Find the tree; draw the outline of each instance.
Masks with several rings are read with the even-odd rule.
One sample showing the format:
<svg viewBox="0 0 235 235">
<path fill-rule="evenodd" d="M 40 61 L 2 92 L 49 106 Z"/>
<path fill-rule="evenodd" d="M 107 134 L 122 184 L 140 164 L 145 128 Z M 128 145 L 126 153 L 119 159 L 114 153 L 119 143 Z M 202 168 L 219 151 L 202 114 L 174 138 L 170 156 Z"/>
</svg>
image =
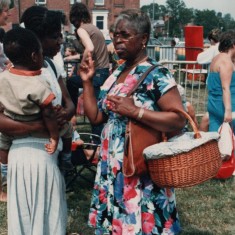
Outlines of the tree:
<svg viewBox="0 0 235 235">
<path fill-rule="evenodd" d="M 235 29 L 235 22 L 233 18 L 232 18 L 230 14 L 225 14 L 225 16 L 223 18 L 223 22 L 224 22 L 223 26 L 225 31 L 231 29 Z"/>
<path fill-rule="evenodd" d="M 169 19 L 168 26 L 169 26 L 167 30 L 168 32 L 168 36 L 173 36 L 175 35 L 180 36 L 181 29 L 185 22 L 182 22 L 182 18 L 181 17 L 183 12 L 185 11 L 186 7 L 185 3 L 181 0 L 167 0 L 166 3 L 166 9 L 168 10 L 170 18 Z"/>
<path fill-rule="evenodd" d="M 142 6 L 141 10 L 145 12 L 149 15 L 150 19 L 152 20 L 154 19 L 155 21 L 159 19 L 161 17 L 163 17 L 166 11 L 166 7 L 163 5 L 158 5 L 156 2 L 153 6 L 153 3 L 149 4 L 151 5 L 146 5 Z M 154 17 L 153 15 L 154 13 Z"/>
<path fill-rule="evenodd" d="M 233 18 L 232 18 L 230 14 L 226 14 L 224 15 L 220 12 L 216 12 L 213 10 L 199 10 L 191 8 L 187 8 L 183 0 L 166 0 L 166 6 L 162 5 L 155 4 L 153 9 L 153 4 L 142 6 L 142 10 L 148 13 L 151 19 L 153 19 L 153 12 L 154 14 L 154 19 L 157 20 L 161 17 L 165 20 L 165 29 L 163 30 L 163 34 L 167 32 L 169 37 L 175 36 L 181 36 L 183 31 L 184 26 L 191 22 L 193 20 L 194 24 L 197 25 L 203 26 L 204 32 L 204 38 L 206 38 L 209 32 L 214 28 L 219 28 L 223 31 L 230 29 L 235 29 L 235 22 Z"/>
<path fill-rule="evenodd" d="M 214 28 L 220 28 L 220 26 L 218 24 L 219 21 L 215 11 L 213 10 L 196 10 L 195 13 L 195 19 L 194 23 L 197 25 L 203 26 L 204 34 L 204 38 L 207 37 L 208 33 Z"/>
</svg>

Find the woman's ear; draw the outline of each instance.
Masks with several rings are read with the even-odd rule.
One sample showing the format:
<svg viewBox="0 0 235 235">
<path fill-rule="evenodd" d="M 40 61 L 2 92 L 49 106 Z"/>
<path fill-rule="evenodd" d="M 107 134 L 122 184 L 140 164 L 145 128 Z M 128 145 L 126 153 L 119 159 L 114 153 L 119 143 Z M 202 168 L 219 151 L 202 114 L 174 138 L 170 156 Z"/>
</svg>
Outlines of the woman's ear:
<svg viewBox="0 0 235 235">
<path fill-rule="evenodd" d="M 143 45 L 147 45 L 148 40 L 149 38 L 146 32 L 145 34 L 144 32 L 142 42 Z"/>
</svg>

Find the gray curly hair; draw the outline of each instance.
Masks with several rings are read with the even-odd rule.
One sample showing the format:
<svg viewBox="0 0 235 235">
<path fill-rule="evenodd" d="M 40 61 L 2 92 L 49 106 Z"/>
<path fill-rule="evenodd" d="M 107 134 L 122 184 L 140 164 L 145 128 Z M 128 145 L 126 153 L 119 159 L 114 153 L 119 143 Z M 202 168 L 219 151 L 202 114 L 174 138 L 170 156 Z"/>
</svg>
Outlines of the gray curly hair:
<svg viewBox="0 0 235 235">
<path fill-rule="evenodd" d="M 151 30 L 151 23 L 149 18 L 148 15 L 144 12 L 138 9 L 129 9 L 121 12 L 119 16 L 116 18 L 114 26 L 116 29 L 117 24 L 122 20 L 127 20 L 133 29 L 136 30 L 137 33 L 146 33 L 149 39 L 150 34 Z"/>
<path fill-rule="evenodd" d="M 0 14 L 1 14 L 4 8 L 8 8 L 11 2 L 10 0 L 0 0 Z"/>
</svg>

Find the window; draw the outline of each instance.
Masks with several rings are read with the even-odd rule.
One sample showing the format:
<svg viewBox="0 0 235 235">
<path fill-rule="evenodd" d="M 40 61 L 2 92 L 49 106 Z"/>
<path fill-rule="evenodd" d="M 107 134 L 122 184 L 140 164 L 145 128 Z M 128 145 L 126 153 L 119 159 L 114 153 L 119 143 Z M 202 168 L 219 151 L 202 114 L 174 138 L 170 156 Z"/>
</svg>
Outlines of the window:
<svg viewBox="0 0 235 235">
<path fill-rule="evenodd" d="M 104 5 L 104 0 L 95 0 L 95 5 Z"/>
<path fill-rule="evenodd" d="M 91 13 L 92 19 L 93 24 L 99 28 L 103 34 L 106 39 L 109 35 L 108 24 L 108 17 L 109 11 L 105 9 L 99 9 L 95 8 L 97 9 L 92 10 L 92 15 Z"/>
<path fill-rule="evenodd" d="M 46 4 L 46 0 L 35 0 L 36 5 L 39 5 Z"/>
<path fill-rule="evenodd" d="M 96 25 L 100 30 L 104 29 L 104 16 L 97 16 L 96 19 Z"/>
<path fill-rule="evenodd" d="M 81 0 L 70 0 L 70 3 L 71 5 L 75 3 L 76 2 L 81 2 Z"/>
</svg>

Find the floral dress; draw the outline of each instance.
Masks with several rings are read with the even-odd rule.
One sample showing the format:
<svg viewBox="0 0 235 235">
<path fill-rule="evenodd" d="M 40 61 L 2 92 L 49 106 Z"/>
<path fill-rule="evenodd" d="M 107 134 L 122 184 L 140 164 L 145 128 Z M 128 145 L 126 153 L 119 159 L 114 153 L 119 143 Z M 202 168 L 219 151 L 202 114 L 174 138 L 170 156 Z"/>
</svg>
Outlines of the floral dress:
<svg viewBox="0 0 235 235">
<path fill-rule="evenodd" d="M 125 63 L 118 67 L 110 77 L 109 77 L 101 88 L 100 99 L 98 104 L 100 110 L 108 116 L 108 120 L 102 132 L 101 138 L 102 142 L 101 144 L 100 159 L 97 168 L 97 172 L 93 191 L 88 225 L 95 228 L 95 235 L 107 234 L 118 235 L 140 235 L 161 234 L 165 225 L 169 226 L 173 234 L 177 234 L 180 230 L 180 226 L 176 206 L 174 189 L 168 189 L 160 188 L 153 184 L 149 176 L 135 177 L 124 177 L 122 171 L 122 167 L 124 151 L 125 130 L 128 119 L 113 112 L 107 109 L 107 102 L 106 98 L 107 94 L 114 95 L 125 96 L 131 89 L 141 76 L 152 64 L 156 64 L 156 62 L 149 58 L 148 60 L 140 64 L 131 71 L 123 83 L 117 84 L 117 79 L 119 75 L 125 67 Z M 137 89 L 133 96 L 135 105 L 151 110 L 160 110 L 156 103 L 158 99 L 177 84 L 166 68 L 162 68 L 159 64 L 146 78 L 142 84 Z"/>
</svg>

